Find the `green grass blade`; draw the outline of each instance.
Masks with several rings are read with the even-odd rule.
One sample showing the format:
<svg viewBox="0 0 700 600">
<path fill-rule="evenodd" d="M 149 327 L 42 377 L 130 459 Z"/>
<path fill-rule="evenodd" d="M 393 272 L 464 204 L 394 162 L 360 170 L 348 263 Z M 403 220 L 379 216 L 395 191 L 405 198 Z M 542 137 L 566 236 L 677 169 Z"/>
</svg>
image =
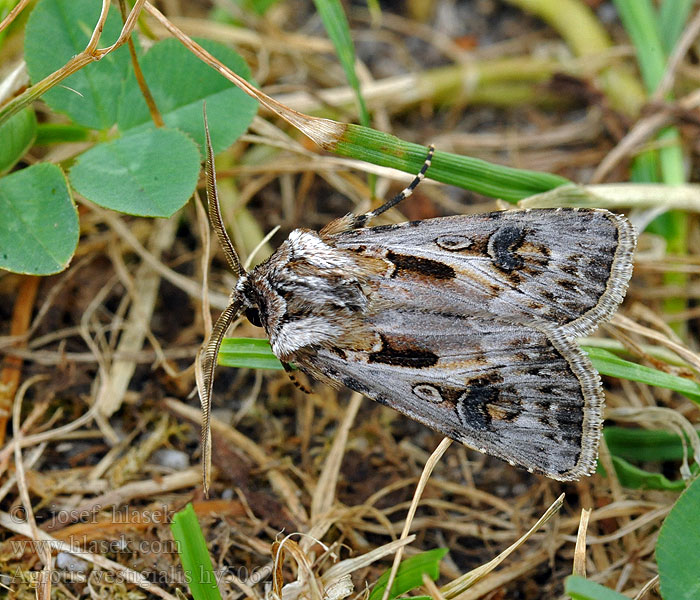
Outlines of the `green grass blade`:
<svg viewBox="0 0 700 600">
<path fill-rule="evenodd" d="M 401 562 L 388 599 L 391 600 L 416 588 L 423 585 L 422 576 L 426 572 L 434 581 L 439 577 L 439 563 L 448 551 L 448 548 L 437 548 L 408 558 Z M 381 600 L 389 578 L 390 571 L 386 571 L 377 581 L 370 595 L 368 600 Z"/>
<path fill-rule="evenodd" d="M 465 188 L 481 194 L 515 203 L 520 199 L 570 183 L 567 179 L 552 174 L 506 167 L 473 158 L 439 151 L 435 153 L 431 166 L 426 174 L 427 178 Z M 413 174 L 419 171 L 427 154 L 427 147 L 407 142 L 389 134 L 357 125 L 350 124 L 333 149 L 336 154 L 398 169 Z"/>
<path fill-rule="evenodd" d="M 196 600 L 221 600 L 216 577 L 206 543 L 191 503 L 187 503 L 186 508 L 175 514 L 170 527 L 174 538 L 178 546 L 180 559 L 192 597 Z"/>
<path fill-rule="evenodd" d="M 368 111 L 360 87 L 360 83 L 355 70 L 355 52 L 347 19 L 339 0 L 314 0 L 315 5 L 330 39 L 335 47 L 338 58 L 344 70 L 348 82 L 354 91 L 358 105 L 360 120 L 361 125 L 369 126 L 370 120 Z"/>
<path fill-rule="evenodd" d="M 657 138 L 661 146 L 659 153 L 661 171 L 664 183 L 671 185 L 680 185 L 686 182 L 685 169 L 683 161 L 683 156 L 679 131 L 674 127 L 669 127 L 660 131 Z"/>
<path fill-rule="evenodd" d="M 650 0 L 613 0 L 623 24 L 635 47 L 638 62 L 647 93 L 652 94 L 663 77 L 666 65 L 666 54 L 657 29 L 657 17 L 656 12 Z"/>
<path fill-rule="evenodd" d="M 694 0 L 664 0 L 661 4 L 659 10 L 658 29 L 661 42 L 666 52 L 670 54 L 678 41 L 680 36 L 688 21 Z"/>
<path fill-rule="evenodd" d="M 630 180 L 637 183 L 654 183 L 661 182 L 661 176 L 657 150 L 646 150 L 635 157 L 631 165 Z"/>
<path fill-rule="evenodd" d="M 683 446 L 680 436 L 666 431 L 655 430 L 630 429 L 612 426 L 606 427 L 603 432 L 607 446 L 610 451 L 618 480 L 624 487 L 632 489 L 654 489 L 675 492 L 679 492 L 685 489 L 687 483 L 681 479 L 673 481 L 658 472 L 650 472 L 631 464 L 629 460 L 638 461 L 646 463 L 660 463 L 666 461 L 679 461 L 683 459 Z M 604 475 L 605 469 L 599 463 L 599 469 Z M 693 463 L 693 470 L 697 466 Z"/>
<path fill-rule="evenodd" d="M 36 144 L 41 145 L 58 144 L 68 142 L 79 142 L 91 140 L 91 129 L 79 125 L 58 123 L 42 123 L 37 128 L 37 133 Z"/>
<path fill-rule="evenodd" d="M 267 339 L 237 338 L 224 338 L 222 342 L 218 357 L 218 364 L 224 366 L 240 368 L 280 370 L 284 368 L 278 358 L 274 355 Z"/>
<path fill-rule="evenodd" d="M 588 346 L 582 346 L 589 356 L 594 366 L 600 374 L 611 376 L 665 388 L 678 392 L 695 402 L 700 404 L 700 384 L 694 381 L 666 373 L 662 371 L 625 360 L 605 350 Z"/>
<path fill-rule="evenodd" d="M 645 462 L 679 461 L 683 459 L 683 444 L 680 436 L 669 431 L 659 430 L 633 429 L 611 426 L 606 426 L 603 433 L 609 450 L 614 455 L 624 459 Z"/>
<path fill-rule="evenodd" d="M 579 576 L 571 575 L 565 581 L 565 593 L 569 595 L 573 600 L 629 600 L 628 596 L 623 595 L 613 590 L 602 585 Z"/>
<path fill-rule="evenodd" d="M 670 480 L 661 473 L 646 471 L 617 456 L 611 456 L 616 475 L 621 485 L 626 488 L 633 489 L 650 489 L 674 492 L 677 493 L 683 491 L 686 486 L 686 482 L 682 479 L 674 481 Z M 605 476 L 605 470 L 601 463 L 598 463 L 598 471 Z"/>
</svg>

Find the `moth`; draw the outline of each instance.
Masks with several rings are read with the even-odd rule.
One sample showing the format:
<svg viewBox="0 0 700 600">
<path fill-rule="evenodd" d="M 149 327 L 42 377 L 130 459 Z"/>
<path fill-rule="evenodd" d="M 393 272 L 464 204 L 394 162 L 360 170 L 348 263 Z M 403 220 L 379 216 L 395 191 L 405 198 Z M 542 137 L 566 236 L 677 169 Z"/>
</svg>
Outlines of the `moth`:
<svg viewBox="0 0 700 600">
<path fill-rule="evenodd" d="M 574 339 L 591 333 L 599 323 L 610 318 L 624 297 L 631 274 L 636 235 L 628 219 L 603 209 L 548 209 L 510 210 L 477 215 L 444 217 L 366 228 L 369 221 L 408 197 L 424 177 L 434 155 L 431 147 L 420 173 L 405 190 L 375 210 L 361 215 L 348 214 L 329 223 L 320 232 L 297 228 L 269 259 L 246 273 L 224 228 L 218 202 L 213 156 L 205 114 L 208 214 L 230 265 L 239 279 L 200 354 L 197 380 L 204 413 L 203 454 L 211 451 L 208 419 L 216 360 L 221 341 L 231 322 L 244 312 L 252 323 L 264 327 L 275 355 L 288 370 L 290 363 L 316 379 L 336 387 L 344 385 L 474 449 L 559 481 L 575 480 L 594 471 L 602 425 L 604 398 L 600 377 Z"/>
</svg>

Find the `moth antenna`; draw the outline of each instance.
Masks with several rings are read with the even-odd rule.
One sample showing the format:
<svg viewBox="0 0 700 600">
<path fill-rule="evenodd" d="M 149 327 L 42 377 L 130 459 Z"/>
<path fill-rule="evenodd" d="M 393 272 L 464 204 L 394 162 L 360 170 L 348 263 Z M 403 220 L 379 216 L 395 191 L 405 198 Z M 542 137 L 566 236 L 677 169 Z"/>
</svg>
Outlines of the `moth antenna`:
<svg viewBox="0 0 700 600">
<path fill-rule="evenodd" d="M 239 277 L 245 274 L 238 255 L 224 226 L 219 203 L 213 150 L 211 142 L 206 111 L 206 104 L 204 101 L 203 106 L 203 110 L 206 145 L 206 159 L 205 163 L 206 179 L 206 192 L 208 203 L 208 213 L 210 221 L 217 235 L 220 244 L 228 262 L 231 268 Z"/>
<path fill-rule="evenodd" d="M 242 304 L 239 297 L 234 297 L 231 302 L 218 318 L 213 327 L 207 343 L 199 350 L 195 363 L 195 374 L 202 412 L 202 426 L 201 437 L 204 493 L 207 497 L 211 481 L 211 425 L 210 420 L 212 391 L 217 358 L 221 343 L 224 335 L 233 321 L 241 312 Z"/>
<path fill-rule="evenodd" d="M 410 196 L 424 178 L 427 171 L 431 165 L 432 160 L 435 149 L 435 146 L 431 144 L 428 151 L 425 161 L 419 172 L 410 184 L 394 197 L 376 209 L 362 215 L 355 217 L 354 227 L 363 227 L 372 219 L 388 210 Z"/>
</svg>

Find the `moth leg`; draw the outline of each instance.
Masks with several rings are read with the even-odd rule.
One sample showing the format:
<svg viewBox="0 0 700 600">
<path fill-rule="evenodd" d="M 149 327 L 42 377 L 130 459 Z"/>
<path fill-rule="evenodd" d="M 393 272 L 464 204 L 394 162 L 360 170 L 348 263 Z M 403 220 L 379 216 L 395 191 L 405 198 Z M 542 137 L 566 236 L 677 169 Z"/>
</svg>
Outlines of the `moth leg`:
<svg viewBox="0 0 700 600">
<path fill-rule="evenodd" d="M 431 144 L 422 168 L 410 184 L 394 197 L 374 210 L 362 215 L 354 216 L 353 228 L 363 227 L 372 219 L 388 210 L 410 196 L 424 178 L 427 171 L 431 164 L 435 149 L 434 145 Z"/>
<path fill-rule="evenodd" d="M 306 394 L 310 394 L 313 392 L 298 380 L 290 364 L 282 361 L 282 365 L 290 380 L 296 387 Z"/>
</svg>

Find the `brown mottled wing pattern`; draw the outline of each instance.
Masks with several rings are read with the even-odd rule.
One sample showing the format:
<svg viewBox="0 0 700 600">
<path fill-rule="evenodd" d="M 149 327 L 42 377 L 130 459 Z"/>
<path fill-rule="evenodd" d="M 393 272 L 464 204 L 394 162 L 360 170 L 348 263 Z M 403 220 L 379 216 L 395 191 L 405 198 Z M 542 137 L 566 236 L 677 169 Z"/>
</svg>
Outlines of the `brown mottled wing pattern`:
<svg viewBox="0 0 700 600">
<path fill-rule="evenodd" d="M 378 334 L 382 346 L 371 351 L 335 351 L 321 348 L 312 355 L 299 355 L 298 365 L 348 386 L 474 448 L 557 479 L 571 480 L 593 471 L 602 421 L 603 394 L 598 375 L 572 338 L 588 332 L 613 313 L 622 299 L 631 273 L 635 238 L 630 222 L 605 210 L 559 210 L 514 211 L 443 218 L 385 227 L 352 230 L 327 236 L 324 241 L 332 246 L 388 262 L 387 275 L 376 275 L 368 281 L 370 305 L 365 317 L 367 325 Z"/>
</svg>

